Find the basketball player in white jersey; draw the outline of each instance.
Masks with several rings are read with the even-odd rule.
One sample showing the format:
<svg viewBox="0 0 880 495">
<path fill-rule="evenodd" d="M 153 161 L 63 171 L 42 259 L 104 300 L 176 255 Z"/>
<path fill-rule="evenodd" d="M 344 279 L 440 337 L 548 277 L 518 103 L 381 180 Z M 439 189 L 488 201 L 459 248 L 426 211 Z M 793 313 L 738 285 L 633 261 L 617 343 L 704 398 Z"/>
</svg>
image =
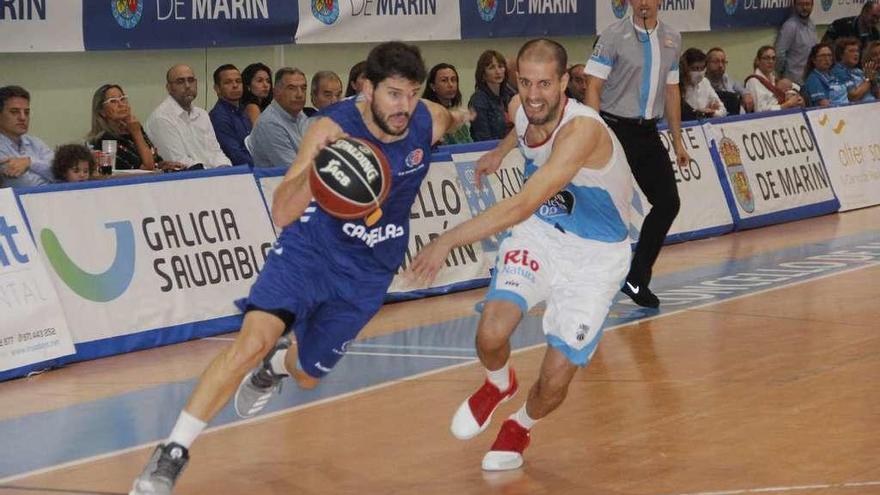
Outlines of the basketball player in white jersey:
<svg viewBox="0 0 880 495">
<path fill-rule="evenodd" d="M 506 154 L 517 145 L 525 160 L 526 183 L 520 192 L 441 235 L 419 253 L 412 265 L 410 276 L 423 284 L 433 280 L 453 247 L 471 243 L 512 227 L 511 234 L 501 243 L 494 273 L 477 332 L 476 348 L 487 375 L 485 383 L 459 407 L 452 420 L 451 431 L 459 439 L 470 439 L 486 429 L 497 406 L 514 395 L 519 385 L 508 363 L 510 349 L 509 338 L 528 309 L 545 300 L 548 305 L 542 323 L 548 344 L 539 375 L 522 407 L 503 423 L 494 444 L 481 462 L 484 470 L 503 470 L 520 468 L 533 425 L 561 405 L 575 372 L 589 362 L 601 337 L 603 323 L 616 293 L 620 290 L 629 268 L 628 214 L 634 182 L 621 145 L 596 111 L 564 96 L 568 81 L 566 52 L 560 44 L 543 38 L 526 42 L 517 56 L 519 100 L 512 103 L 511 113 L 515 115 L 516 129 L 478 163 L 477 176 L 495 172 Z"/>
</svg>

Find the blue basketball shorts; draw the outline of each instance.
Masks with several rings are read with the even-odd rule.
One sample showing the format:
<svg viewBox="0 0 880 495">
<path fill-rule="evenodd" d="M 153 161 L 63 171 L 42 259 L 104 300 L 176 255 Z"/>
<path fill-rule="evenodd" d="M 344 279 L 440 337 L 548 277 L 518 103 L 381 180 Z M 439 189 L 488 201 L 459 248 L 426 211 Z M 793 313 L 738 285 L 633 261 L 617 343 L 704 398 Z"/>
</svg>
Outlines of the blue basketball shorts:
<svg viewBox="0 0 880 495">
<path fill-rule="evenodd" d="M 246 310 L 260 310 L 279 315 L 292 315 L 292 324 L 286 329 L 295 333 L 300 368 L 309 375 L 318 378 L 327 374 L 345 354 L 349 344 L 382 306 L 384 297 L 394 273 L 359 272 L 345 271 L 329 262 L 320 250 L 304 242 L 275 243 L 264 267 L 251 289 L 247 299 L 237 303 Z"/>
</svg>

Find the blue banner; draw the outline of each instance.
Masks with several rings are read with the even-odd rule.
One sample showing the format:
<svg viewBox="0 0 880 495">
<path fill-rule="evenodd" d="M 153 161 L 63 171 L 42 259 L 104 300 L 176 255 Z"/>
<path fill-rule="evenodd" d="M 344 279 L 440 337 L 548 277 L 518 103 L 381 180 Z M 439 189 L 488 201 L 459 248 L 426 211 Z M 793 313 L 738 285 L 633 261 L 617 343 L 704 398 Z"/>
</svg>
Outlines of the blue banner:
<svg viewBox="0 0 880 495">
<path fill-rule="evenodd" d="M 780 26 L 791 14 L 791 0 L 712 0 L 711 19 L 711 29 Z"/>
<path fill-rule="evenodd" d="M 288 0 L 90 0 L 83 2 L 83 22 L 84 42 L 86 50 L 181 48 L 234 46 L 246 46 L 293 43 L 298 21 L 297 1 Z"/>
<path fill-rule="evenodd" d="M 459 0 L 461 20 L 461 35 L 463 39 L 505 37 L 517 37 L 591 35 L 595 33 L 595 1 L 581 0 L 546 1 L 540 0 Z"/>
</svg>

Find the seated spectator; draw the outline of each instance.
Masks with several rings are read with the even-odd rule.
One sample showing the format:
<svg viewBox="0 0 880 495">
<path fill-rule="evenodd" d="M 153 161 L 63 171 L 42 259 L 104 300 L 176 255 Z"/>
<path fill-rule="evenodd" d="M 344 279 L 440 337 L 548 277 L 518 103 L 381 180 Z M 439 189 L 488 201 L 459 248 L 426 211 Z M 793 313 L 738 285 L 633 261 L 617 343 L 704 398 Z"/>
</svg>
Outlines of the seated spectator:
<svg viewBox="0 0 880 495">
<path fill-rule="evenodd" d="M 353 65 L 350 70 L 348 78 L 348 82 L 346 86 L 345 97 L 349 97 L 359 95 L 362 89 L 363 83 L 366 79 L 366 61 L 364 60 Z"/>
<path fill-rule="evenodd" d="M 800 87 L 790 79 L 786 78 L 781 78 L 777 80 L 777 88 L 785 94 L 786 98 L 795 95 L 799 95 Z"/>
<path fill-rule="evenodd" d="M 835 58 L 837 62 L 831 70 L 837 78 L 843 82 L 847 90 L 847 95 L 850 102 L 860 102 L 875 101 L 875 96 L 872 91 L 874 87 L 872 81 L 876 78 L 877 68 L 876 63 L 870 60 L 866 61 L 862 68 L 858 67 L 860 63 L 859 41 L 854 38 L 839 38 L 835 43 Z"/>
<path fill-rule="evenodd" d="M 679 84 L 682 97 L 682 120 L 690 120 L 707 118 L 722 117 L 727 115 L 726 108 L 712 87 L 711 83 L 705 78 L 706 68 L 706 54 L 696 48 L 688 48 L 682 55 L 679 63 L 680 73 L 684 77 L 680 77 Z"/>
<path fill-rule="evenodd" d="M 746 78 L 746 90 L 751 94 L 755 104 L 755 112 L 773 111 L 803 106 L 803 98 L 799 95 L 786 98 L 785 93 L 776 86 L 776 75 L 774 71 L 776 62 L 775 50 L 772 46 L 767 45 L 760 47 L 753 63 L 754 73 Z"/>
<path fill-rule="evenodd" d="M 585 64 L 575 64 L 568 69 L 569 81 L 566 90 L 566 95 L 568 98 L 572 98 L 582 103 L 584 102 L 586 87 L 586 76 L 584 72 L 585 68 Z"/>
<path fill-rule="evenodd" d="M 431 68 L 427 80 L 427 84 L 422 98 L 438 103 L 446 108 L 461 107 L 462 97 L 459 87 L 459 77 L 456 69 L 453 65 L 446 63 L 440 63 Z M 469 126 L 464 124 L 452 133 L 445 134 L 440 144 L 459 144 L 472 142 Z"/>
<path fill-rule="evenodd" d="M 810 100 L 809 106 L 819 106 L 823 107 L 848 103 L 848 93 L 844 82 L 838 78 L 832 70 L 834 60 L 831 46 L 825 43 L 820 43 L 812 48 L 805 70 L 805 91 Z"/>
<path fill-rule="evenodd" d="M 478 60 L 475 72 L 475 90 L 467 106 L 476 112 L 476 117 L 471 123 L 471 136 L 475 142 L 504 138 L 513 125 L 508 112 L 508 105 L 515 93 L 506 82 L 506 62 L 502 54 L 493 50 L 486 50 L 481 55 Z"/>
<path fill-rule="evenodd" d="M 151 136 L 159 151 L 166 159 L 182 164 L 186 167 L 194 167 L 200 165 L 206 168 L 231 165 L 231 161 L 223 152 L 217 140 L 208 112 L 191 104 L 198 95 L 198 82 L 189 66 L 181 64 L 171 67 L 166 74 L 166 89 L 169 95 L 153 112 L 148 119 L 146 125 L 147 133 Z"/>
<path fill-rule="evenodd" d="M 182 168 L 181 164 L 174 162 L 166 162 L 159 154 L 131 108 L 127 96 L 118 84 L 106 84 L 99 87 L 93 94 L 91 124 L 91 128 L 85 140 L 95 149 L 102 150 L 102 141 L 109 140 L 116 141 L 116 154 L 114 168 L 122 170 L 140 169 L 145 170 L 155 170 L 157 167 L 164 170 L 174 170 Z"/>
<path fill-rule="evenodd" d="M 24 187 L 44 185 L 53 182 L 53 176 L 51 170 L 52 150 L 39 139 L 27 134 L 30 120 L 30 95 L 23 87 L 10 85 L 0 88 L 0 187 Z"/>
<path fill-rule="evenodd" d="M 868 63 L 872 63 L 875 70 L 875 77 L 871 80 L 872 84 L 872 92 L 876 99 L 880 100 L 880 41 L 869 43 L 862 53 L 862 67 L 866 67 Z"/>
<path fill-rule="evenodd" d="M 754 111 L 754 99 L 741 83 L 730 78 L 726 71 L 728 63 L 724 50 L 718 47 L 713 47 L 706 53 L 706 76 L 716 93 L 724 104 L 729 115 L 741 114 L 743 110 L 749 112 Z"/>
<path fill-rule="evenodd" d="M 55 151 L 54 157 L 51 164 L 51 168 L 54 178 L 59 182 L 80 182 L 88 180 L 91 176 L 97 173 L 97 169 L 94 156 L 91 150 L 83 145 L 75 144 L 67 144 L 58 147 Z"/>
<path fill-rule="evenodd" d="M 242 73 L 242 77 L 244 86 L 241 100 L 241 104 L 244 108 L 244 112 L 250 120 L 252 126 L 255 125 L 258 118 L 261 113 L 272 102 L 272 73 L 269 67 L 261 63 L 255 63 L 247 66 Z"/>
<path fill-rule="evenodd" d="M 859 16 L 841 18 L 832 22 L 827 29 L 821 42 L 831 44 L 840 38 L 851 37 L 858 39 L 860 43 L 860 48 L 864 48 L 872 41 L 880 41 L 880 31 L 878 31 L 878 22 L 880 22 L 880 3 L 876 0 L 867 0 L 863 5 Z"/>
<path fill-rule="evenodd" d="M 251 134 L 251 145 L 255 167 L 265 167 L 290 166 L 298 151 L 308 118 L 303 112 L 307 90 L 306 76 L 301 70 L 294 68 L 282 68 L 275 73 L 273 101 L 262 114 Z"/>
<path fill-rule="evenodd" d="M 233 165 L 246 165 L 252 163 L 252 158 L 245 145 L 244 140 L 251 133 L 252 125 L 241 104 L 241 99 L 243 92 L 242 78 L 240 72 L 234 65 L 226 64 L 218 67 L 213 73 L 214 87 L 218 99 L 209 114 L 214 131 L 223 153 L 230 159 Z"/>
<path fill-rule="evenodd" d="M 340 78 L 335 72 L 329 71 L 319 71 L 313 75 L 311 82 L 311 102 L 313 107 L 304 108 L 303 112 L 309 117 L 338 101 L 342 98 L 342 83 Z"/>
</svg>

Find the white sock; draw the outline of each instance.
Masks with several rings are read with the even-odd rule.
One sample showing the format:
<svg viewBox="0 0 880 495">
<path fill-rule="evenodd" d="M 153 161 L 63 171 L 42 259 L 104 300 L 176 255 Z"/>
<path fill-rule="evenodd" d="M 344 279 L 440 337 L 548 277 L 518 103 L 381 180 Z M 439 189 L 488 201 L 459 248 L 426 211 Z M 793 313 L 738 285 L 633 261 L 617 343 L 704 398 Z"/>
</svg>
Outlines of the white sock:
<svg viewBox="0 0 880 495">
<path fill-rule="evenodd" d="M 188 449 L 192 444 L 198 435 L 203 431 L 207 424 L 206 422 L 202 421 L 183 410 L 180 414 L 174 427 L 168 439 L 169 443 L 176 443 Z"/>
<path fill-rule="evenodd" d="M 285 362 L 288 351 L 288 349 L 285 349 L 275 353 L 272 357 L 270 361 L 270 365 L 273 373 L 277 375 L 282 375 L 286 376 L 291 374 L 286 367 Z"/>
<path fill-rule="evenodd" d="M 539 420 L 534 419 L 529 416 L 526 409 L 526 404 L 523 405 L 517 412 L 510 416 L 510 419 L 512 419 L 528 430 L 530 430 Z"/>
<path fill-rule="evenodd" d="M 499 370 L 486 370 L 487 374 L 488 380 L 502 391 L 506 391 L 510 387 L 509 372 L 509 362 L 503 365 Z"/>
</svg>

